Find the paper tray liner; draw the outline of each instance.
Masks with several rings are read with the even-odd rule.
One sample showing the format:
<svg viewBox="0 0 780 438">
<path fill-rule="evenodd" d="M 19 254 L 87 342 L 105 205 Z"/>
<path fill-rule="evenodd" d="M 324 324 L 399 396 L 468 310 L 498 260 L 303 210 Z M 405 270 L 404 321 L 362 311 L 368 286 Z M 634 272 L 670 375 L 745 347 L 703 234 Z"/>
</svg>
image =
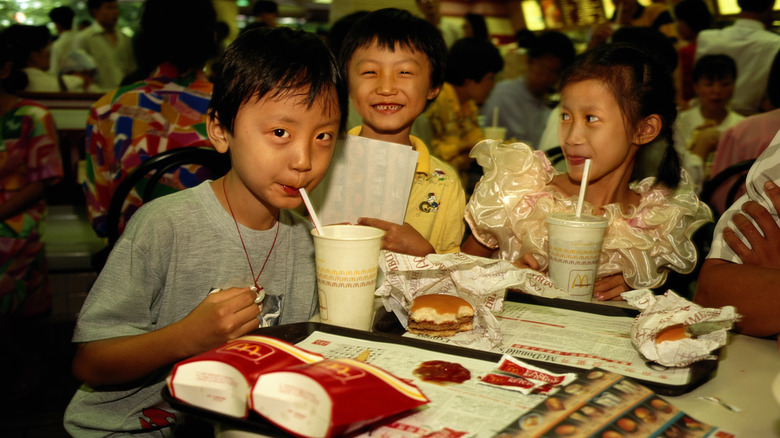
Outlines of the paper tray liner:
<svg viewBox="0 0 780 438">
<path fill-rule="evenodd" d="M 426 341 L 421 339 L 402 337 L 392 333 L 391 324 L 385 323 L 383 329 L 391 332 L 380 331 L 368 332 L 311 322 L 274 326 L 256 330 L 252 334 L 274 337 L 293 344 L 300 342 L 316 331 L 382 343 L 398 344 L 498 363 L 501 358 L 501 354 Z M 193 415 L 214 422 L 218 422 L 225 426 L 251 431 L 273 437 L 294 437 L 255 413 L 250 411 L 248 418 L 244 419 L 227 416 L 182 402 L 173 398 L 165 387 L 162 396 L 176 409 L 186 414 Z M 600 306 L 596 304 L 552 299 L 532 296 L 523 294 L 509 293 L 506 299 L 534 304 L 552 305 L 559 307 L 617 316 L 634 316 L 639 313 L 634 309 Z M 694 365 L 691 381 L 685 385 L 667 385 L 634 379 L 658 394 L 673 396 L 682 395 L 707 381 L 717 367 L 717 361 L 704 361 Z M 573 372 L 580 373 L 586 370 L 556 364 L 524 359 L 524 361 L 557 373 Z M 382 325 L 382 321 L 378 319 L 374 327 Z"/>
</svg>

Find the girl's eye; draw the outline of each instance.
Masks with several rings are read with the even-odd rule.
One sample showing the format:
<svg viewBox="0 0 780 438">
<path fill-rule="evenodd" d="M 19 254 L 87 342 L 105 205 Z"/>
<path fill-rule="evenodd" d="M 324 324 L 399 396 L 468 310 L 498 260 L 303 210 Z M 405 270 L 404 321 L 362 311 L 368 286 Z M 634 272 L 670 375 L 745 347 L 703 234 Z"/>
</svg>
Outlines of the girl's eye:
<svg viewBox="0 0 780 438">
<path fill-rule="evenodd" d="M 400 71 L 400 74 L 412 74 L 412 72 L 407 70 L 404 70 Z"/>
<path fill-rule="evenodd" d="M 362 75 L 368 75 L 375 74 L 375 71 L 371 70 L 367 70 L 362 72 Z"/>
<path fill-rule="evenodd" d="M 331 133 L 320 133 L 316 138 L 319 140 L 325 140 L 329 141 L 333 139 L 333 134 Z"/>
<path fill-rule="evenodd" d="M 586 121 L 590 123 L 595 122 L 599 120 L 598 117 L 590 115 L 588 116 L 586 116 Z"/>
<path fill-rule="evenodd" d="M 570 120 L 570 115 L 565 113 L 562 113 L 561 115 L 561 119 L 562 121 L 566 121 Z"/>
<path fill-rule="evenodd" d="M 284 129 L 278 128 L 273 130 L 273 134 L 277 137 L 281 138 L 285 138 L 290 137 L 290 134 Z"/>
</svg>

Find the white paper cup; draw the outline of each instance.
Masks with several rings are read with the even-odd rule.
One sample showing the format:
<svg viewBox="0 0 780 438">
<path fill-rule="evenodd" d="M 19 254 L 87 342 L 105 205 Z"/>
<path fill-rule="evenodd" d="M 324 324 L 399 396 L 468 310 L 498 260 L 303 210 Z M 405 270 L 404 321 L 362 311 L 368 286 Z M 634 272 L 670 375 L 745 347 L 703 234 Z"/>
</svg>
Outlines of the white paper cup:
<svg viewBox="0 0 780 438">
<path fill-rule="evenodd" d="M 576 217 L 575 213 L 558 212 L 547 215 L 548 232 L 549 277 L 556 286 L 568 292 L 572 300 L 580 301 L 591 301 L 593 292 L 604 233 L 607 223 L 606 218 L 587 214 Z"/>
<path fill-rule="evenodd" d="M 324 235 L 319 235 L 316 229 L 312 230 L 314 242 L 318 289 L 319 293 L 320 321 L 324 323 L 363 330 L 370 330 L 373 313 L 373 305 L 381 240 L 385 232 L 378 228 L 356 225 L 331 225 L 322 227 Z"/>
<path fill-rule="evenodd" d="M 490 139 L 505 140 L 507 129 L 504 127 L 497 127 L 489 126 L 483 128 L 484 138 L 486 139 Z"/>
</svg>

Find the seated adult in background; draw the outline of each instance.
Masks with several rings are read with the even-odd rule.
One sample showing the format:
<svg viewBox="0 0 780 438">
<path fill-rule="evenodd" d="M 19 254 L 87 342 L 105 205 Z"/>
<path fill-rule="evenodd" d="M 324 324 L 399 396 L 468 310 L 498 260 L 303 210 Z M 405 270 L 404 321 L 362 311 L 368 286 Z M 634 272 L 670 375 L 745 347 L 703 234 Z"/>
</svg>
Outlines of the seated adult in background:
<svg viewBox="0 0 780 438">
<path fill-rule="evenodd" d="M 777 316 L 780 309 L 780 230 L 778 226 L 778 212 L 780 208 L 780 189 L 777 185 L 780 181 L 780 131 L 778 131 L 770 145 L 756 161 L 749 171 L 747 181 L 747 193 L 734 203 L 721 217 L 715 229 L 711 250 L 701 269 L 694 301 L 706 307 L 734 306 L 743 317 L 736 325 L 736 330 L 750 336 L 771 336 L 780 333 L 780 320 Z M 755 226 L 747 216 L 755 221 Z"/>
<path fill-rule="evenodd" d="M 430 105 L 425 113 L 430 122 L 433 135 L 431 147 L 432 153 L 450 164 L 459 174 L 468 194 L 479 176 L 469 185 L 468 172 L 473 161 L 469 156 L 469 152 L 475 144 L 485 138 L 478 120 L 478 105 L 482 105 L 495 84 L 495 76 L 503 67 L 503 60 L 498 49 L 488 41 L 475 38 L 464 38 L 455 42 L 448 52 L 445 74 L 445 82 L 438 97 Z"/>
<path fill-rule="evenodd" d="M 688 150 L 700 157 L 704 164 L 705 180 L 713 160 L 713 156 L 722 132 L 742 120 L 744 116 L 728 109 L 734 90 L 734 84 L 737 77 L 737 69 L 733 59 L 726 55 L 706 55 L 696 61 L 693 72 L 694 87 L 697 98 L 697 105 L 680 113 L 676 122 L 676 127 L 679 133 L 684 140 Z"/>
<path fill-rule="evenodd" d="M 23 73 L 28 77 L 27 85 L 23 91 L 33 92 L 84 91 L 84 80 L 78 76 L 69 75 L 55 76 L 49 73 L 51 46 L 51 36 L 46 26 L 38 26 L 19 24 L 14 24 L 4 31 L 6 41 L 14 47 L 12 54 L 15 58 L 14 63 L 22 68 Z"/>
<path fill-rule="evenodd" d="M 766 86 L 772 61 L 772 55 L 780 51 L 780 35 L 767 30 L 772 20 L 772 7 L 776 0 L 737 0 L 741 12 L 733 25 L 720 29 L 711 29 L 700 32 L 697 41 L 696 58 L 709 54 L 725 54 L 733 58 L 737 64 L 738 76 L 734 95 L 732 109 L 744 115 L 752 114 L 763 111 L 763 106 L 766 95 Z"/>
<path fill-rule="evenodd" d="M 213 87 L 202 70 L 205 63 L 217 51 L 215 36 L 216 14 L 210 0 L 148 0 L 144 3 L 138 44 L 144 56 L 140 63 L 141 68 L 150 70 L 146 79 L 113 91 L 105 95 L 94 104 L 87 119 L 86 142 L 86 179 L 84 186 L 89 216 L 98 235 L 106 236 L 105 221 L 112 196 L 122 179 L 141 163 L 153 156 L 169 149 L 192 146 L 211 146 L 205 131 L 206 114 Z M 195 186 L 205 178 L 197 172 L 203 168 L 194 166 L 180 169 L 160 180 L 173 191 Z M 125 202 L 119 227 L 121 233 L 126 222 L 142 203 L 139 194 L 133 189 Z"/>
<path fill-rule="evenodd" d="M 714 176 L 731 166 L 746 160 L 757 158 L 769 145 L 775 134 L 780 127 L 780 52 L 779 50 L 772 63 L 767 85 L 767 94 L 769 103 L 772 109 L 764 113 L 749 116 L 722 133 L 715 154 L 710 175 Z M 726 197 L 729 190 L 727 183 L 724 186 L 716 190 L 711 197 L 710 205 L 718 212 L 722 212 L 729 207 L 726 203 Z M 737 195 L 743 195 L 745 190 L 741 190 Z"/>
<path fill-rule="evenodd" d="M 82 49 L 94 59 L 98 67 L 98 74 L 96 78 L 96 86 L 103 91 L 108 91 L 119 86 L 123 77 L 135 69 L 135 58 L 130 38 L 117 28 L 119 16 L 118 0 L 87 0 L 87 7 L 94 21 L 90 26 L 79 32 L 74 42 L 74 49 Z M 178 15 L 167 16 L 166 26 L 180 26 L 170 18 Z M 187 8 L 182 8 L 182 13 L 188 13 Z"/>
<path fill-rule="evenodd" d="M 695 92 L 693 88 L 693 72 L 696 48 L 697 35 L 703 30 L 712 28 L 713 16 L 704 0 L 682 0 L 674 6 L 678 36 L 686 43 L 678 49 L 679 65 L 679 77 L 680 83 L 678 87 L 679 99 L 682 106 L 687 106 L 689 101 L 695 97 Z"/>
<path fill-rule="evenodd" d="M 61 6 L 52 9 L 49 13 L 49 17 L 56 28 L 57 33 L 57 37 L 51 48 L 51 59 L 49 73 L 55 76 L 59 75 L 61 62 L 62 58 L 72 50 L 74 41 L 77 33 L 72 30 L 75 13 L 72 8 L 65 6 Z"/>
<path fill-rule="evenodd" d="M 507 139 L 524 142 L 535 148 L 538 146 L 550 112 L 546 98 L 558 81 L 562 72 L 574 59 L 575 50 L 571 41 L 565 34 L 555 31 L 548 31 L 536 37 L 529 35 L 528 60 L 527 76 L 498 82 L 481 109 L 486 124 L 492 124 L 494 111 L 498 111 L 497 125 L 507 128 Z"/>
</svg>

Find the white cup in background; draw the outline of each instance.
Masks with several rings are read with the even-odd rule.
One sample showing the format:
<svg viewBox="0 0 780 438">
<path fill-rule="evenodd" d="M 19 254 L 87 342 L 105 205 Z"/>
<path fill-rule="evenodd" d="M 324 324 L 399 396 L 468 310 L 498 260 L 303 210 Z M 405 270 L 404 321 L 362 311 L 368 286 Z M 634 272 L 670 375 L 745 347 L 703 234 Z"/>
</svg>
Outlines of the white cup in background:
<svg viewBox="0 0 780 438">
<path fill-rule="evenodd" d="M 500 127 L 488 126 L 483 128 L 484 139 L 490 139 L 505 140 L 507 129 L 504 127 Z"/>
<path fill-rule="evenodd" d="M 548 214 L 546 219 L 548 230 L 549 277 L 557 287 L 569 293 L 571 299 L 579 301 L 591 301 L 593 292 L 604 233 L 608 224 L 606 218 L 588 214 L 583 214 L 578 218 L 575 213 L 559 212 Z"/>
<path fill-rule="evenodd" d="M 370 330 L 373 316 L 373 306 L 381 241 L 385 232 L 379 228 L 357 225 L 330 225 L 322 227 L 324 235 L 319 235 L 316 229 L 312 230 L 314 242 L 320 313 L 320 321 L 324 323 L 363 330 Z"/>
</svg>

